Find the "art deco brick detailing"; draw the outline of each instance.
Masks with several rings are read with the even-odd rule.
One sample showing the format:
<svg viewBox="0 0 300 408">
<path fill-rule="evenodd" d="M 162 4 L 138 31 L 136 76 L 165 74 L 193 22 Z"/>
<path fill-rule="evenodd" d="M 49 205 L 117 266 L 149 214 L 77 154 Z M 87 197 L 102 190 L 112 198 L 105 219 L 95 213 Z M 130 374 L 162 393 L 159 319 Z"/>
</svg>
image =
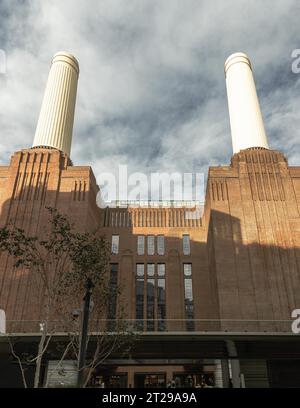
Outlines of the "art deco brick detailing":
<svg viewBox="0 0 300 408">
<path fill-rule="evenodd" d="M 227 187 L 226 180 L 224 179 L 217 180 L 217 179 L 210 183 L 210 187 L 211 195 L 213 201 L 223 201 L 228 199 Z"/>
<path fill-rule="evenodd" d="M 96 197 L 98 190 L 94 176 L 90 167 L 80 166 L 72 166 L 67 154 L 55 149 L 38 148 L 23 150 L 15 153 L 11 159 L 10 166 L 0 166 L 0 226 L 10 223 L 25 229 L 30 235 L 41 234 L 48 221 L 48 213 L 45 206 L 56 207 L 63 213 L 68 215 L 72 223 L 75 223 L 77 229 L 82 231 L 94 229 L 99 222 L 99 210 L 96 205 Z M 13 268 L 11 260 L 1 255 L 0 264 L 0 297 L 1 307 L 8 311 L 8 320 L 32 320 L 33 315 L 38 318 L 39 305 L 32 301 L 32 291 L 37 289 L 34 285 L 30 274 L 26 271 Z"/>
<path fill-rule="evenodd" d="M 73 193 L 73 200 L 76 201 L 84 201 L 86 197 L 86 190 L 87 184 L 86 186 L 86 181 L 82 180 L 76 180 L 75 182 L 74 180 Z"/>
<path fill-rule="evenodd" d="M 286 167 L 286 161 L 282 154 L 262 149 L 258 149 L 253 151 L 244 151 L 244 155 L 238 156 L 238 160 L 246 162 L 246 169 L 249 176 L 252 198 L 254 201 L 258 200 L 262 201 L 265 200 L 269 201 L 272 200 L 276 201 L 278 200 L 285 201 L 285 192 L 283 186 L 282 177 L 280 173 L 280 169 L 282 166 Z M 281 166 L 277 163 L 281 162 Z"/>
<path fill-rule="evenodd" d="M 123 301 L 130 319 L 135 319 L 135 264 L 140 263 L 165 263 L 168 272 L 165 283 L 166 307 L 165 330 L 186 330 L 185 295 L 183 263 L 192 264 L 193 310 L 196 330 L 264 330 L 281 331 L 283 327 L 277 320 L 289 320 L 291 311 L 300 304 L 299 264 L 300 226 L 299 206 L 300 198 L 300 167 L 290 167 L 282 153 L 265 149 L 245 149 L 233 155 L 230 166 L 210 167 L 204 215 L 201 219 L 186 219 L 187 208 L 107 208 L 101 211 L 96 205 L 97 185 L 90 167 L 72 166 L 67 155 L 55 149 L 40 149 L 23 150 L 14 154 L 9 165 L 0 167 L 0 183 L 1 225 L 10 222 L 24 228 L 31 234 L 39 233 L 47 220 L 45 206 L 55 206 L 63 212 L 68 214 L 79 230 L 91 230 L 97 227 L 111 240 L 113 236 L 119 238 L 119 249 L 112 254 L 112 262 L 118 265 L 120 283 L 124 285 Z M 14 269 L 9 261 L 1 259 L 0 276 L 1 307 L 5 309 L 9 320 L 18 320 L 27 317 L 33 318 L 36 312 L 30 296 L 31 286 L 30 275 Z M 144 239 L 144 249 L 140 255 L 137 250 L 139 236 Z M 229 321 L 215 322 L 219 319 L 236 319 L 235 323 Z M 189 237 L 189 250 L 187 253 L 184 242 Z M 163 238 L 163 250 L 158 251 L 159 243 Z M 152 245 L 148 252 L 148 240 Z M 284 330 L 288 327 L 284 322 Z"/>
<path fill-rule="evenodd" d="M 243 53 L 234 53 L 225 61 L 225 72 L 227 93 L 232 139 L 233 153 L 236 153 L 243 149 L 255 147 L 262 147 L 268 149 L 268 143 L 258 99 L 250 61 L 247 55 Z"/>
<path fill-rule="evenodd" d="M 69 155 L 70 155 L 76 98 L 79 69 L 78 63 L 74 56 L 65 52 L 59 52 L 53 58 L 44 96 L 33 143 L 33 147 L 46 147 L 55 148 Z"/>
<path fill-rule="evenodd" d="M 130 207 L 126 208 L 107 208 L 104 212 L 103 226 L 108 227 L 151 227 L 197 227 L 202 226 L 202 218 L 198 217 L 199 212 L 194 208 L 188 208 L 184 207 L 180 208 L 143 208 Z"/>
<path fill-rule="evenodd" d="M 299 247 L 300 243 L 299 192 L 300 169 L 289 167 L 285 158 L 280 152 L 263 149 L 250 150 L 246 149 L 232 156 L 231 166 L 210 168 L 208 185 L 213 185 L 221 179 L 227 185 L 228 201 L 216 200 L 211 197 L 212 188 L 208 189 L 206 200 L 210 205 L 208 240 L 209 269 L 218 289 L 217 301 L 221 319 L 234 318 L 243 321 L 243 329 L 254 330 L 288 330 L 288 326 L 278 320 L 288 320 L 290 312 L 300 303 Z M 237 329 L 233 323 L 225 322 L 220 326 L 227 330 Z M 247 319 L 254 322 L 246 323 Z M 255 324 L 255 320 L 262 322 Z"/>
</svg>

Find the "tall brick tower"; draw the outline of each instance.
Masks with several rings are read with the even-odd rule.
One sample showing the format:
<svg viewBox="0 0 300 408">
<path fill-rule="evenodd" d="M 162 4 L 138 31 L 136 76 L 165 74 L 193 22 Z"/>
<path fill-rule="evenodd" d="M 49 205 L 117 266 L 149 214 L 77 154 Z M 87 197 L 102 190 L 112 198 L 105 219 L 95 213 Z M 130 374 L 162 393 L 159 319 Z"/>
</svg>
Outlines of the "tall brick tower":
<svg viewBox="0 0 300 408">
<path fill-rule="evenodd" d="M 233 148 L 234 153 L 230 166 L 209 168 L 206 202 L 210 212 L 209 220 L 208 243 L 209 258 L 211 275 L 215 278 L 220 315 L 220 319 L 237 319 L 236 323 L 222 322 L 222 328 L 235 331 L 280 330 L 290 330 L 290 325 L 279 321 L 290 319 L 291 311 L 300 305 L 300 272 L 299 268 L 300 224 L 299 210 L 300 196 L 300 167 L 289 167 L 286 159 L 280 151 L 269 150 L 249 59 L 244 53 L 236 53 L 229 57 L 225 63 L 225 70 Z"/>
<path fill-rule="evenodd" d="M 88 230 L 96 227 L 99 221 L 99 210 L 96 205 L 96 197 L 98 188 L 91 168 L 86 166 L 73 166 L 69 156 L 71 148 L 72 134 L 79 68 L 77 60 L 70 53 L 60 52 L 54 56 L 50 71 L 32 148 L 22 150 L 13 154 L 9 166 L 0 166 L 0 226 L 10 223 L 25 229 L 29 234 L 38 235 L 47 221 L 48 214 L 44 207 L 50 206 L 58 208 L 61 212 L 67 214 L 79 230 Z M 21 270 L 13 268 L 11 261 L 2 255 L 0 266 L 0 307 L 6 311 L 8 320 L 20 320 L 28 318 L 30 300 L 30 292 L 33 288 L 30 275 Z"/>
</svg>

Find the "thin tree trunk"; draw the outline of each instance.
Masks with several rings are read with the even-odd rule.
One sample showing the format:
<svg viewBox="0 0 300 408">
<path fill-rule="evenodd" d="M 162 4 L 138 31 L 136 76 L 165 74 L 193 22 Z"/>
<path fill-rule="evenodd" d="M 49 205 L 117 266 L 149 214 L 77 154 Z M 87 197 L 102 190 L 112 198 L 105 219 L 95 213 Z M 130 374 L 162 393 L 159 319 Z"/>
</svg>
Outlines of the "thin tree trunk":
<svg viewBox="0 0 300 408">
<path fill-rule="evenodd" d="M 63 363 L 65 357 L 68 352 L 71 345 L 72 345 L 72 341 L 70 341 L 63 353 L 61 358 L 58 362 L 58 363 L 55 368 L 54 371 L 57 371 L 58 367 Z M 49 379 L 51 378 L 51 375 L 53 375 L 53 371 L 50 375 L 47 375 L 47 379 L 45 384 L 44 387 L 44 388 L 48 388 Z"/>
<path fill-rule="evenodd" d="M 19 367 L 21 372 L 24 388 L 27 388 L 27 384 L 25 374 L 20 357 L 15 353 L 13 345 L 10 339 L 8 337 L 8 340 L 11 350 L 12 355 L 17 359 Z"/>
</svg>

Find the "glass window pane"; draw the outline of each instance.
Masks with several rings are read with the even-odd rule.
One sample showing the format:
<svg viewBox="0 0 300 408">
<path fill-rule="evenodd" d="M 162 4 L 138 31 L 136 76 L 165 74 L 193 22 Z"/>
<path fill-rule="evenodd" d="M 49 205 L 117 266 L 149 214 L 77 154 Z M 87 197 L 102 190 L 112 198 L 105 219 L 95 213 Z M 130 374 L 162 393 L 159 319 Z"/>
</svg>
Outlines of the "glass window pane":
<svg viewBox="0 0 300 408">
<path fill-rule="evenodd" d="M 158 322 L 157 323 L 157 327 L 158 331 L 164 331 L 166 328 L 165 320 L 166 318 L 166 305 L 165 284 L 165 279 L 161 278 L 157 280 L 157 318 Z"/>
<path fill-rule="evenodd" d="M 147 238 L 147 249 L 148 255 L 154 255 L 155 250 L 154 243 L 154 237 L 153 235 L 149 235 Z"/>
<path fill-rule="evenodd" d="M 165 301 L 165 279 L 158 279 L 157 282 L 157 287 L 158 291 L 157 296 L 158 303 L 164 303 Z"/>
<path fill-rule="evenodd" d="M 166 282 L 164 278 L 161 278 L 157 279 L 157 329 L 158 331 L 162 331 L 166 330 Z"/>
<path fill-rule="evenodd" d="M 138 330 L 143 330 L 144 322 L 144 279 L 142 278 L 137 278 L 136 283 L 136 325 Z"/>
<path fill-rule="evenodd" d="M 190 255 L 190 239 L 189 235 L 183 235 L 183 254 L 186 255 Z"/>
<path fill-rule="evenodd" d="M 164 276 L 165 276 L 165 264 L 158 264 L 157 267 L 157 274 L 159 277 Z"/>
<path fill-rule="evenodd" d="M 153 279 L 148 279 L 147 282 L 147 330 L 150 331 L 154 331 L 154 313 L 155 299 L 154 295 L 155 291 L 155 280 Z"/>
<path fill-rule="evenodd" d="M 144 253 L 144 247 L 145 237 L 143 236 L 138 236 L 137 243 L 137 251 L 138 255 L 143 255 Z"/>
<path fill-rule="evenodd" d="M 185 311 L 186 323 L 186 327 L 188 331 L 192 331 L 195 329 L 194 320 L 193 296 L 192 279 L 190 278 L 185 278 L 184 280 L 185 300 Z"/>
<path fill-rule="evenodd" d="M 144 276 L 144 264 L 137 264 L 136 267 L 136 272 L 137 276 L 141 277 Z"/>
<path fill-rule="evenodd" d="M 118 254 L 119 250 L 119 235 L 112 235 L 112 241 L 111 252 L 114 254 Z"/>
<path fill-rule="evenodd" d="M 191 276 L 192 274 L 192 264 L 188 263 L 185 263 L 184 266 L 184 276 Z"/>
<path fill-rule="evenodd" d="M 157 235 L 157 251 L 158 255 L 164 255 L 165 251 L 165 242 L 164 237 L 163 235 L 159 235 L 158 237 Z"/>
<path fill-rule="evenodd" d="M 152 264 L 148 263 L 150 264 L 147 264 L 147 275 L 152 277 L 153 275 L 154 277 L 155 271 L 154 266 L 156 265 Z"/>
<path fill-rule="evenodd" d="M 187 279 L 184 280 L 185 290 L 185 299 L 192 302 L 193 300 L 192 282 L 192 279 L 185 278 Z"/>
</svg>

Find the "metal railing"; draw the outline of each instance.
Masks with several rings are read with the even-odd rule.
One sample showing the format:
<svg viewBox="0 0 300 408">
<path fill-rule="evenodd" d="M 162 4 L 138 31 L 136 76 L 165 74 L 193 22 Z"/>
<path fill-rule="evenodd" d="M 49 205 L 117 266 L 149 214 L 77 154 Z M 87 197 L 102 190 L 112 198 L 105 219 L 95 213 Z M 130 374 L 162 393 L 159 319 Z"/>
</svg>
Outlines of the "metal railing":
<svg viewBox="0 0 300 408">
<path fill-rule="evenodd" d="M 292 333 L 292 319 L 287 320 L 277 319 L 266 319 L 262 320 L 254 319 L 170 319 L 161 320 L 153 319 L 149 320 L 143 319 L 125 319 L 120 320 L 112 319 L 91 319 L 89 323 L 89 332 L 112 332 L 120 330 L 122 331 L 126 330 L 131 331 L 152 333 L 197 332 L 202 332 L 253 333 Z M 31 333 L 41 333 L 45 328 L 42 321 L 34 320 L 6 320 L 6 334 Z M 54 320 L 47 322 L 47 332 L 63 333 L 78 332 L 82 326 L 80 316 L 75 322 L 75 319 L 63 322 Z"/>
<path fill-rule="evenodd" d="M 166 207 L 164 208 L 176 207 L 180 208 L 185 207 L 189 208 L 200 207 L 204 207 L 204 201 L 196 200 L 115 200 L 110 203 L 111 206 L 118 208 L 126 208 L 130 207 L 137 208 L 157 208 Z"/>
</svg>

